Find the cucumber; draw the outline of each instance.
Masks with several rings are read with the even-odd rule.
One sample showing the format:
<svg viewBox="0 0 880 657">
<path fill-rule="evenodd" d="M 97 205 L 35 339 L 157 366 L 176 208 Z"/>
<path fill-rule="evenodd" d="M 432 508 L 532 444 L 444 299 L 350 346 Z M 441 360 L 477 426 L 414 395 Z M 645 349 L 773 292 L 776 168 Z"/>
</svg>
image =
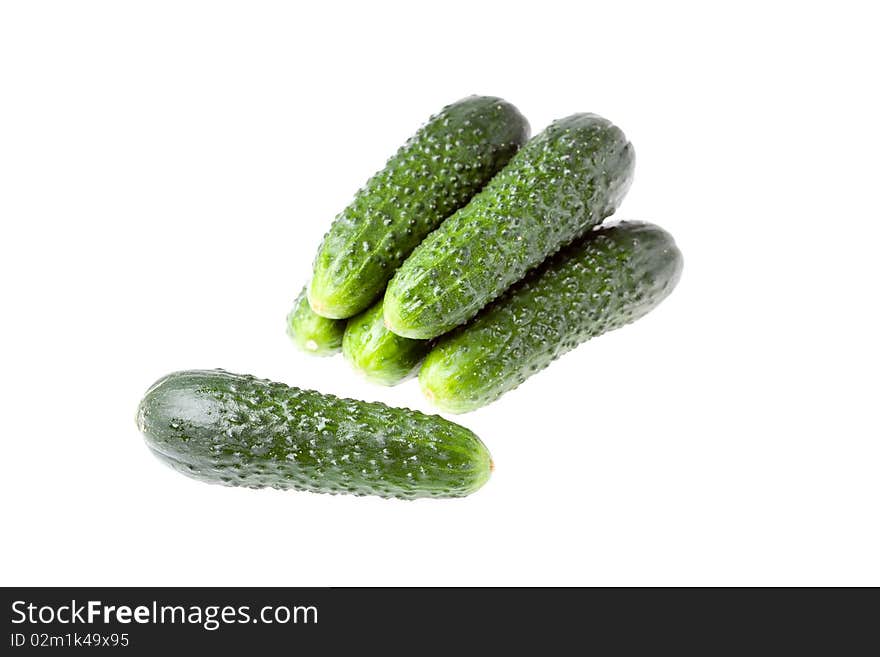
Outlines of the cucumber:
<svg viewBox="0 0 880 657">
<path fill-rule="evenodd" d="M 320 356 L 327 356 L 335 354 L 341 350 L 346 324 L 345 320 L 336 320 L 323 317 L 313 312 L 309 305 L 305 287 L 294 301 L 293 307 L 287 317 L 287 333 L 299 348 L 309 353 Z"/>
<path fill-rule="evenodd" d="M 395 270 L 423 238 L 453 212 L 463 205 L 505 165 L 529 135 L 529 124 L 514 106 L 496 97 L 470 96 L 450 105 L 433 117 L 389 159 L 384 169 L 375 174 L 356 195 L 350 205 L 338 215 L 325 236 L 315 259 L 313 279 L 309 291 L 310 305 L 316 313 L 331 318 L 348 318 L 366 310 L 381 294 Z"/>
<path fill-rule="evenodd" d="M 431 339 L 465 322 L 527 272 L 615 211 L 630 186 L 634 165 L 634 150 L 621 131 L 607 120 L 592 114 L 576 114 L 555 122 L 521 149 L 506 167 L 469 204 L 451 216 L 415 249 L 390 281 L 385 297 L 385 324 L 396 334 L 410 338 Z"/>
<path fill-rule="evenodd" d="M 384 325 L 382 301 L 381 298 L 376 304 L 356 317 L 349 319 L 343 338 L 342 349 L 344 357 L 369 380 L 384 385 L 396 385 L 415 373 L 430 347 L 430 342 L 401 337 L 388 330 Z"/>
<path fill-rule="evenodd" d="M 629 323 L 648 313 L 670 294 L 680 277 L 683 261 L 672 237 L 656 225 L 633 222 L 593 231 L 559 253 L 479 314 L 473 322 L 441 338 L 426 358 L 419 375 L 422 390 L 440 409 L 456 413 L 470 411 L 490 403 L 563 354 L 586 340 Z"/>
<path fill-rule="evenodd" d="M 373 403 L 344 399 L 220 370 L 206 371 L 195 370 L 172 373 L 151 386 L 138 408 L 137 423 L 154 454 L 178 471 L 205 482 L 256 488 L 266 487 L 411 499 L 423 497 L 460 497 L 476 491 L 487 481 L 491 468 L 489 452 L 472 431 L 439 417 Z"/>
</svg>

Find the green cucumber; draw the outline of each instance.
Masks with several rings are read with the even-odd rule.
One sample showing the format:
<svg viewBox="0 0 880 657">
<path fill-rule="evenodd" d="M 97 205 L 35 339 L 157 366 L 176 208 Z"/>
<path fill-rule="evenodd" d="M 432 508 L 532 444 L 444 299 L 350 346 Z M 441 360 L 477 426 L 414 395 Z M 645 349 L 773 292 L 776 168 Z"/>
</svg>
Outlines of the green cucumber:
<svg viewBox="0 0 880 657">
<path fill-rule="evenodd" d="M 344 357 L 369 380 L 385 385 L 396 385 L 414 374 L 430 347 L 430 342 L 401 337 L 388 330 L 384 324 L 382 301 L 381 298 L 376 304 L 356 317 L 349 319 L 343 338 L 342 348 Z"/>
<path fill-rule="evenodd" d="M 345 320 L 336 320 L 323 317 L 313 312 L 309 305 L 305 287 L 297 297 L 291 310 L 287 317 L 287 332 L 295 344 L 302 350 L 315 355 L 324 356 L 332 355 L 341 351 L 346 324 Z"/>
<path fill-rule="evenodd" d="M 645 223 L 623 223 L 613 227 L 603 228 L 583 237 L 552 258 L 478 315 L 474 321 L 441 338 L 426 358 L 419 375 L 422 390 L 439 408 L 453 413 L 467 412 L 490 403 L 563 354 L 586 340 L 634 321 L 656 307 L 675 288 L 682 269 L 682 257 L 672 237 L 659 227 Z"/>
<path fill-rule="evenodd" d="M 340 398 L 220 370 L 206 371 L 194 370 L 173 373 L 159 380 L 148 390 L 138 409 L 137 421 L 149 447 L 162 460 L 181 473 L 206 482 L 257 488 L 266 487 L 411 499 L 423 497 L 461 497 L 476 491 L 487 481 L 491 468 L 489 452 L 472 431 L 439 417 L 373 403 Z"/>
<path fill-rule="evenodd" d="M 365 310 L 379 297 L 396 269 L 425 236 L 483 187 L 510 159 L 529 135 L 529 124 L 514 106 L 496 97 L 470 96 L 448 106 L 428 121 L 357 193 L 351 204 L 336 217 L 317 252 L 309 295 L 311 307 L 319 314 L 331 318 L 349 318 Z"/>
<path fill-rule="evenodd" d="M 390 281 L 385 297 L 385 324 L 396 334 L 410 338 L 431 339 L 465 322 L 534 267 L 616 210 L 630 186 L 634 165 L 634 150 L 621 131 L 607 120 L 592 114 L 577 114 L 557 121 L 525 145 L 510 162 L 470 203 L 447 219 L 415 249 Z"/>
</svg>

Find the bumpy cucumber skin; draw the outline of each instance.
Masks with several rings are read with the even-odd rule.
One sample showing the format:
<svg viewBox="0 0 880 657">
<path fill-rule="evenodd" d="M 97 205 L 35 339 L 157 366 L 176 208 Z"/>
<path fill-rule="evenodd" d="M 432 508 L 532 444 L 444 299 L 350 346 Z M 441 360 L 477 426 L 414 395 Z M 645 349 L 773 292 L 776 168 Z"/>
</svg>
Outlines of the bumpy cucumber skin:
<svg viewBox="0 0 880 657">
<path fill-rule="evenodd" d="M 343 355 L 352 366 L 372 382 L 390 386 L 398 384 L 413 375 L 430 348 L 430 342 L 405 338 L 394 334 L 385 327 L 381 298 L 376 304 L 356 317 L 349 319 L 343 338 Z"/>
<path fill-rule="evenodd" d="M 327 493 L 345 493 L 406 499 L 466 496 L 481 487 L 489 477 L 491 462 L 487 449 L 472 431 L 436 416 L 323 394 L 219 370 L 195 370 L 172 373 L 150 387 L 138 409 L 137 421 L 149 447 L 164 461 L 183 474 L 210 483 L 257 488 L 268 487 Z"/>
<path fill-rule="evenodd" d="M 385 297 L 385 320 L 390 330 L 405 337 L 431 339 L 465 322 L 535 266 L 614 212 L 630 187 L 634 166 L 634 151 L 622 131 L 608 121 L 594 114 L 577 114 L 557 121 L 525 145 L 510 162 L 470 203 L 447 219 L 415 249 L 390 281 Z"/>
<path fill-rule="evenodd" d="M 350 205 L 334 220 L 317 253 L 309 296 L 313 311 L 330 318 L 349 318 L 365 310 L 379 297 L 396 269 L 425 236 L 483 187 L 510 159 L 529 136 L 529 124 L 513 105 L 495 97 L 470 96 L 446 107 L 426 123 L 357 193 Z"/>
<path fill-rule="evenodd" d="M 419 375 L 422 390 L 440 409 L 455 413 L 467 412 L 491 403 L 563 354 L 586 340 L 634 321 L 656 307 L 676 287 L 684 263 L 672 237 L 659 227 L 645 223 L 624 223 L 594 231 L 563 250 L 478 315 L 474 321 L 441 338 L 426 358 Z"/>
<path fill-rule="evenodd" d="M 297 297 L 291 310 L 287 317 L 287 333 L 294 343 L 302 350 L 317 356 L 331 356 L 341 351 L 346 324 L 345 320 L 336 320 L 323 317 L 313 312 L 309 305 L 305 287 Z"/>
</svg>

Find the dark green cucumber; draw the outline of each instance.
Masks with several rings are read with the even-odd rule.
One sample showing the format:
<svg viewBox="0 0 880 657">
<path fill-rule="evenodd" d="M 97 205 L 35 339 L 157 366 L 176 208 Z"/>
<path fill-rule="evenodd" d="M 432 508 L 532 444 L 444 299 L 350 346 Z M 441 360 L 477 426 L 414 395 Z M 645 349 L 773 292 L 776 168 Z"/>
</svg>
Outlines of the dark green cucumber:
<svg viewBox="0 0 880 657">
<path fill-rule="evenodd" d="M 349 320 L 344 334 L 342 348 L 344 357 L 371 381 L 385 385 L 396 385 L 414 374 L 430 347 L 430 342 L 401 337 L 388 330 L 384 324 L 382 302 L 381 298 L 372 308 Z"/>
<path fill-rule="evenodd" d="M 460 497 L 478 490 L 488 479 L 492 463 L 486 447 L 470 430 L 436 416 L 430 416 L 411 410 L 340 398 L 220 370 L 206 371 L 195 370 L 172 373 L 150 387 L 138 409 L 137 421 L 149 447 L 164 461 L 183 474 L 206 482 L 256 488 L 265 487 L 412 499 L 422 497 Z"/>
<path fill-rule="evenodd" d="M 494 97 L 470 96 L 450 105 L 434 116 L 357 193 L 350 205 L 336 218 L 320 247 L 315 260 L 309 299 L 314 312 L 330 318 L 348 318 L 366 310 L 381 294 L 395 270 L 423 238 L 453 212 L 468 202 L 509 160 L 529 135 L 529 124 L 513 105 Z"/>
<path fill-rule="evenodd" d="M 630 187 L 634 165 L 634 150 L 622 132 L 607 120 L 592 114 L 577 114 L 555 122 L 521 149 L 506 167 L 469 204 L 451 216 L 416 248 L 390 281 L 385 297 L 385 317 L 388 328 L 403 337 L 431 339 L 467 321 L 529 270 L 614 212 Z"/>
<path fill-rule="evenodd" d="M 426 358 L 419 375 L 422 391 L 441 409 L 452 412 L 466 412 L 490 403 L 563 354 L 586 340 L 634 321 L 656 307 L 675 287 L 682 269 L 682 257 L 671 236 L 659 227 L 645 223 L 623 223 L 587 234 L 556 255 L 483 311 L 470 323 L 441 338 Z"/>
<path fill-rule="evenodd" d="M 333 355 L 341 350 L 346 324 L 345 320 L 336 320 L 323 317 L 313 312 L 309 305 L 305 287 L 297 297 L 291 310 L 287 317 L 287 333 L 299 348 L 309 353 L 321 356 Z"/>
</svg>

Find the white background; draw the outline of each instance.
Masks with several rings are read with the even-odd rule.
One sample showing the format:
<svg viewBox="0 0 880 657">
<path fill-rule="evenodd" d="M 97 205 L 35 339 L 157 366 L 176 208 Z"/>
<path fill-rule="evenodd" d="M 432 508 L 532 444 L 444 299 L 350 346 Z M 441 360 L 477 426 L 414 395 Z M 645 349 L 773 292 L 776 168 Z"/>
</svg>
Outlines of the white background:
<svg viewBox="0 0 880 657">
<path fill-rule="evenodd" d="M 0 579 L 3 584 L 182 585 L 547 584 L 570 585 L 880 585 L 880 448 L 877 422 L 878 184 L 877 22 L 866 3 L 716 3 L 456 2 L 429 3 L 5 2 L 0 7 L 0 197 L 2 301 L 2 528 Z M 637 149 L 636 179 L 618 217 L 654 221 L 674 233 L 686 259 L 682 283 L 665 303 L 639 323 L 587 343 L 491 406 L 460 418 L 492 449 L 497 471 L 485 489 L 465 500 L 405 502 L 208 486 L 179 476 L 150 457 L 134 424 L 135 405 L 153 380 L 176 369 L 221 367 L 324 391 L 429 410 L 414 381 L 388 390 L 360 381 L 340 358 L 316 360 L 296 351 L 284 333 L 284 318 L 329 223 L 356 190 L 432 112 L 470 93 L 500 95 L 519 106 L 537 133 L 553 119 L 578 111 L 600 112 L 623 128 Z"/>
</svg>

